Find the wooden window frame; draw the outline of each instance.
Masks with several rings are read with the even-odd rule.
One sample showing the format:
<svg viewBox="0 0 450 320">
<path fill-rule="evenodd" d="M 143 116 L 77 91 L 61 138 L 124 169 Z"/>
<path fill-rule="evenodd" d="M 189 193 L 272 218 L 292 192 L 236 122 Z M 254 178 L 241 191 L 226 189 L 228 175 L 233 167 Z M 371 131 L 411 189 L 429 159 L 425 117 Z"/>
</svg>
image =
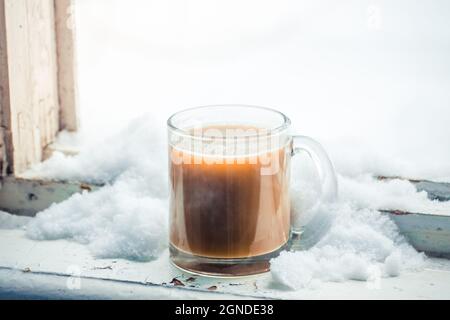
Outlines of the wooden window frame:
<svg viewBox="0 0 450 320">
<path fill-rule="evenodd" d="M 11 213 L 31 216 L 57 202 L 61 202 L 75 193 L 85 190 L 92 190 L 99 187 L 83 183 L 62 181 L 48 181 L 21 178 L 21 174 L 34 165 L 48 158 L 54 150 L 65 152 L 53 144 L 59 132 L 63 130 L 75 131 L 79 128 L 77 77 L 76 69 L 74 0 L 0 0 L 0 209 Z"/>
<path fill-rule="evenodd" d="M 42 161 L 49 153 L 45 151 L 54 142 L 57 135 L 61 130 L 77 131 L 78 127 L 78 120 L 75 49 L 75 30 L 73 20 L 73 0 L 0 0 L 0 176 L 18 176 L 31 166 Z"/>
</svg>

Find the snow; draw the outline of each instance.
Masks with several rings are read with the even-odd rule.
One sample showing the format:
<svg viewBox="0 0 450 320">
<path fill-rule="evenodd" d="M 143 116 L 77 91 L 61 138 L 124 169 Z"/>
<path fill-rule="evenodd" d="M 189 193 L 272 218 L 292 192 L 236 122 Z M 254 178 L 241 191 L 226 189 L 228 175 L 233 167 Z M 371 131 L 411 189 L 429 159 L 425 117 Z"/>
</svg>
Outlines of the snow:
<svg viewBox="0 0 450 320">
<path fill-rule="evenodd" d="M 392 253 L 385 259 L 384 264 L 384 274 L 388 276 L 394 277 L 399 276 L 401 271 L 402 265 L 402 256 L 400 251 L 396 251 Z"/>
<path fill-rule="evenodd" d="M 339 200 L 332 206 L 321 206 L 316 213 L 320 215 L 324 210 L 327 214 L 322 216 L 330 219 L 330 228 L 310 250 L 283 253 L 271 261 L 271 272 L 275 280 L 293 289 L 318 287 L 321 282 L 341 282 L 347 280 L 373 281 L 378 277 L 399 276 L 403 270 L 420 270 L 427 265 L 426 257 L 416 252 L 400 234 L 394 222 L 385 214 L 377 211 L 381 209 L 395 209 L 414 212 L 421 209 L 425 212 L 439 213 L 450 212 L 450 202 L 441 202 L 429 200 L 424 192 L 418 192 L 410 182 L 403 180 L 377 180 L 371 174 L 366 174 L 349 176 L 338 174 L 339 190 Z M 299 212 L 300 218 L 314 206 L 314 201 L 319 191 L 312 162 L 303 156 L 299 161 L 293 160 L 293 210 Z M 355 167 L 355 171 L 360 169 Z"/>
<path fill-rule="evenodd" d="M 348 280 L 373 281 L 378 277 L 385 277 L 398 276 L 403 271 L 421 270 L 426 264 L 425 256 L 416 252 L 399 233 L 394 223 L 386 216 L 375 210 L 369 209 L 357 209 L 348 204 L 336 205 L 334 222 L 327 234 L 311 249 L 304 251 L 283 252 L 280 256 L 271 261 L 271 272 L 275 280 L 293 289 L 312 288 L 319 286 L 321 282 L 342 282 Z"/>
<path fill-rule="evenodd" d="M 368 173 L 350 178 L 342 175 L 339 177 L 340 187 L 341 199 L 350 202 L 360 208 L 385 209 L 395 209 L 408 212 L 434 214 L 448 215 L 450 211 L 450 202 L 443 202 L 428 199 L 425 191 L 418 192 L 415 188 L 413 184 L 408 181 L 399 179 L 389 180 L 378 180 Z"/>
<path fill-rule="evenodd" d="M 12 215 L 6 212 L 0 211 L 0 230 L 14 229 L 18 229 L 25 228 L 25 227 L 30 220 L 32 218 L 13 215 Z"/>
<path fill-rule="evenodd" d="M 47 161 L 33 168 L 27 175 L 57 179 L 84 180 L 108 183 L 105 187 L 95 192 L 79 194 L 38 214 L 27 226 L 27 236 L 33 239 L 42 240 L 68 238 L 87 245 L 95 257 L 122 258 L 146 261 L 156 257 L 167 245 L 167 186 L 166 147 L 161 132 L 157 132 L 156 120 L 149 116 L 134 120 L 127 128 L 93 148 L 83 151 L 74 157 L 57 154 Z M 366 174 L 350 178 L 339 174 L 340 194 L 339 201 L 330 209 L 329 216 L 331 227 L 320 242 L 308 251 L 286 252 L 272 261 L 272 274 L 278 281 L 296 289 L 313 286 L 322 281 L 369 280 L 379 273 L 383 276 L 397 276 L 404 270 L 419 269 L 424 266 L 424 257 L 409 246 L 399 233 L 394 223 L 377 210 L 390 208 L 410 210 L 420 207 L 429 210 L 445 210 L 450 205 L 429 200 L 424 192 L 417 192 L 412 184 L 403 180 L 381 181 Z M 303 155 L 293 163 L 293 209 L 302 214 L 312 207 L 318 191 L 313 163 Z"/>
<path fill-rule="evenodd" d="M 166 193 L 167 184 L 165 179 L 167 179 L 165 170 L 167 166 L 165 159 L 167 151 L 164 120 L 156 121 L 154 115 L 150 114 L 129 122 L 125 128 L 95 144 L 91 144 L 81 150 L 80 154 L 75 157 L 66 156 L 62 153 L 56 152 L 49 160 L 37 165 L 23 175 L 28 178 L 39 177 L 44 177 L 48 179 L 60 179 L 72 181 L 84 181 L 94 183 L 112 182 L 125 172 L 132 171 L 140 172 L 150 180 L 158 181 L 161 183 L 148 183 L 147 188 L 152 188 L 152 192 L 160 197 Z"/>
<path fill-rule="evenodd" d="M 112 257 L 146 261 L 155 257 L 164 248 L 167 241 L 167 180 L 166 147 L 159 131 L 155 130 L 155 124 L 150 117 L 145 117 L 130 123 L 126 129 L 107 139 L 97 146 L 85 150 L 75 157 L 66 156 L 58 152 L 49 159 L 26 173 L 27 177 L 44 177 L 48 179 L 84 181 L 107 184 L 97 192 L 78 194 L 59 204 L 55 204 L 40 213 L 27 226 L 27 237 L 38 240 L 68 238 L 86 244 L 95 256 L 103 258 Z"/>
<path fill-rule="evenodd" d="M 166 149 L 163 131 L 157 127 L 157 123 L 151 115 L 130 122 L 126 128 L 96 145 L 92 145 L 73 157 L 56 152 L 49 160 L 34 167 L 23 175 L 28 178 L 41 177 L 48 179 L 105 183 L 107 185 L 97 192 L 80 194 L 75 195 L 63 203 L 54 205 L 40 213 L 28 225 L 27 234 L 30 238 L 38 240 L 68 238 L 86 244 L 95 256 L 103 258 L 112 257 L 140 260 L 147 260 L 155 257 L 165 246 L 167 234 L 167 178 L 165 157 Z"/>
<path fill-rule="evenodd" d="M 146 261 L 155 257 L 164 249 L 167 242 L 167 200 L 156 197 L 152 191 L 151 180 L 137 172 L 127 172 L 117 179 L 113 185 L 109 185 L 96 192 L 75 195 L 62 203 L 55 205 L 41 212 L 27 225 L 27 236 L 32 239 L 45 240 L 68 238 L 87 245 L 93 254 L 99 258 L 122 258 L 142 261 Z"/>
</svg>

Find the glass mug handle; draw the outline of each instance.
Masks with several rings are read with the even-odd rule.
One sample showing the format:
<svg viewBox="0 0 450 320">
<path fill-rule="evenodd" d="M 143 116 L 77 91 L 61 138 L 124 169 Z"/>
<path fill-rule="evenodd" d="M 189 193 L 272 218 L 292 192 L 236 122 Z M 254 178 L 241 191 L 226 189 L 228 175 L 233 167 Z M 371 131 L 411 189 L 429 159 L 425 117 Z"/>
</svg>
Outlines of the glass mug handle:
<svg viewBox="0 0 450 320">
<path fill-rule="evenodd" d="M 305 212 L 293 212 L 291 218 L 291 249 L 297 250 L 306 249 L 315 244 L 329 227 L 333 218 L 330 211 L 330 207 L 336 199 L 338 190 L 336 174 L 332 163 L 324 149 L 320 144 L 311 138 L 297 135 L 292 137 L 293 139 L 292 157 L 301 151 L 305 151 L 313 161 L 317 170 L 320 186 L 320 191 L 318 199 L 312 207 L 308 211 L 305 217 L 300 217 L 300 214 L 305 215 Z"/>
</svg>

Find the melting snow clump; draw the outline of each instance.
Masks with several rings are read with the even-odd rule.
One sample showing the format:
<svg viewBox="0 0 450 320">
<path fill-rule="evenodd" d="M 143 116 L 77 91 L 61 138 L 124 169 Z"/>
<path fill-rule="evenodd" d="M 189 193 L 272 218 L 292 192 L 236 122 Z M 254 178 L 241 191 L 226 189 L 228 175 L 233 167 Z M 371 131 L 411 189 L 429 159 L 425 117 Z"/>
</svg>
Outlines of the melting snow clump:
<svg viewBox="0 0 450 320">
<path fill-rule="evenodd" d="M 35 167 L 26 174 L 30 176 L 70 180 L 87 181 L 107 184 L 99 190 L 89 193 L 77 194 L 62 203 L 56 204 L 38 214 L 27 226 L 27 237 L 38 240 L 70 239 L 87 245 L 94 255 L 101 258 L 122 258 L 143 261 L 156 257 L 167 244 L 167 185 L 165 156 L 161 156 L 167 148 L 164 144 L 165 139 L 160 136 L 161 131 L 156 130 L 154 123 L 146 117 L 132 123 L 122 132 L 108 139 L 101 144 L 84 151 L 73 157 L 57 154 L 45 162 Z"/>
<path fill-rule="evenodd" d="M 293 289 L 317 287 L 321 282 L 333 281 L 338 282 L 349 280 L 374 281 L 382 277 L 398 276 L 403 269 L 412 270 L 422 268 L 425 262 L 425 257 L 414 250 L 398 232 L 394 223 L 386 216 L 375 210 L 367 209 L 357 209 L 347 204 L 342 204 L 335 212 L 336 216 L 330 229 L 324 237 L 312 248 L 306 251 L 284 252 L 278 257 L 271 261 L 271 271 L 275 280 Z"/>
</svg>

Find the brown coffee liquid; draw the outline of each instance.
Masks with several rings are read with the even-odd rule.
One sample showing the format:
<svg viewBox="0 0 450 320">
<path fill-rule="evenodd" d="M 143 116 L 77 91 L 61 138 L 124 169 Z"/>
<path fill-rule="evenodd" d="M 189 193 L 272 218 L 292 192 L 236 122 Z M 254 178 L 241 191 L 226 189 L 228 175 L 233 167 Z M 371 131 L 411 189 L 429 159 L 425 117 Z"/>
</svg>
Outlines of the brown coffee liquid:
<svg viewBox="0 0 450 320">
<path fill-rule="evenodd" d="M 262 174 L 261 168 L 268 164 L 240 157 L 240 162 L 230 163 L 230 160 L 212 164 L 206 159 L 192 163 L 177 163 L 171 160 L 170 165 L 171 192 L 170 217 L 170 244 L 183 252 L 199 256 L 213 258 L 241 258 L 258 256 L 273 252 L 288 242 L 290 225 L 289 176 L 290 159 L 284 147 L 271 152 L 270 159 L 277 162 L 277 170 L 271 173 Z M 171 147 L 169 158 L 176 151 L 179 156 L 180 151 Z M 215 127 L 221 131 L 226 127 Z"/>
</svg>

